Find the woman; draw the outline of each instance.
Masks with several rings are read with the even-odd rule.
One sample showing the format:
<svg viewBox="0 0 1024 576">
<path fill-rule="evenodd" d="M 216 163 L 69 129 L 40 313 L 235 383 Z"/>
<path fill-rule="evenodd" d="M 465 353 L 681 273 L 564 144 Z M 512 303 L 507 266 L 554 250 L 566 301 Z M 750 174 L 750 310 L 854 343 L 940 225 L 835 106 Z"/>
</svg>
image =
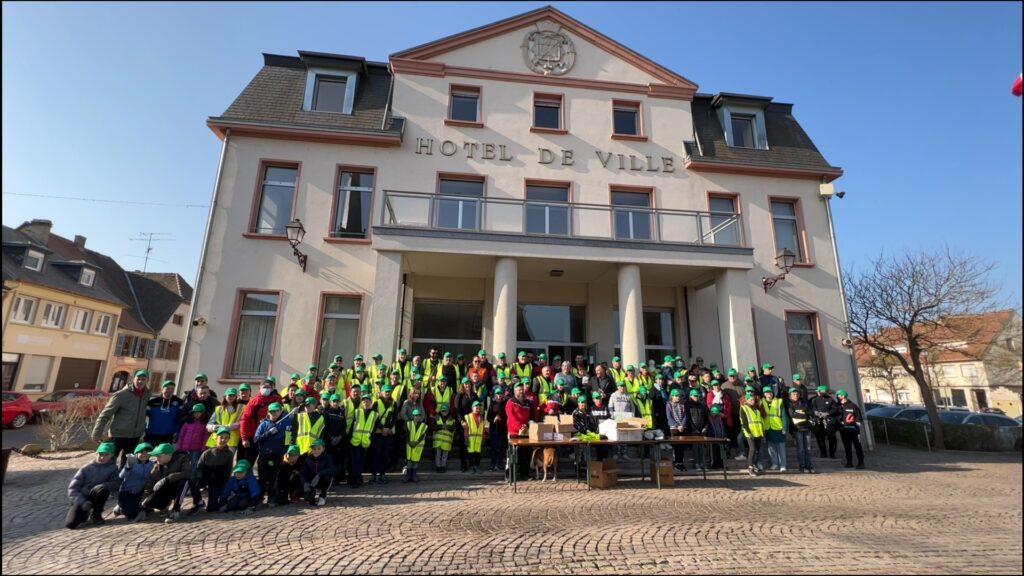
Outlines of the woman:
<svg viewBox="0 0 1024 576">
<path fill-rule="evenodd" d="M 206 425 L 206 430 L 209 434 L 206 443 L 207 448 L 215 447 L 217 435 L 216 431 L 220 427 L 227 427 L 231 432 L 228 442 L 228 446 L 232 452 L 236 452 L 240 441 L 240 435 L 239 431 L 241 410 L 242 406 L 239 402 L 236 388 L 228 388 L 222 401 L 214 410 Z"/>
</svg>

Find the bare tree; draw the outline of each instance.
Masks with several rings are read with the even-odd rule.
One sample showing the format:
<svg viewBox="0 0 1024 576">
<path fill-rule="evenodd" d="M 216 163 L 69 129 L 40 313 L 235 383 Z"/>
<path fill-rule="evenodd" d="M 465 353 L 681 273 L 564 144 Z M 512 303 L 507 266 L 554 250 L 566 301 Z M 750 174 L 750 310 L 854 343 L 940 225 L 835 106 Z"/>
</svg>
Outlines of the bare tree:
<svg viewBox="0 0 1024 576">
<path fill-rule="evenodd" d="M 850 326 L 854 337 L 882 355 L 889 356 L 916 381 L 928 412 L 937 449 L 945 449 L 944 440 L 932 389 L 924 364 L 929 352 L 944 349 L 954 349 L 949 337 L 953 323 L 959 341 L 974 341 L 981 326 L 973 327 L 969 317 L 995 309 L 993 299 L 997 289 L 989 282 L 988 277 L 994 266 L 972 257 L 953 253 L 947 248 L 934 252 L 908 252 L 899 256 L 880 255 L 861 273 L 847 272 L 847 290 Z M 897 347 L 905 348 L 905 352 L 898 351 Z"/>
<path fill-rule="evenodd" d="M 877 353 L 870 356 L 866 364 L 868 377 L 881 380 L 884 382 L 892 400 L 895 405 L 900 405 L 898 392 L 905 389 L 901 382 L 901 378 L 904 373 L 902 366 L 892 356 L 885 354 Z"/>
</svg>

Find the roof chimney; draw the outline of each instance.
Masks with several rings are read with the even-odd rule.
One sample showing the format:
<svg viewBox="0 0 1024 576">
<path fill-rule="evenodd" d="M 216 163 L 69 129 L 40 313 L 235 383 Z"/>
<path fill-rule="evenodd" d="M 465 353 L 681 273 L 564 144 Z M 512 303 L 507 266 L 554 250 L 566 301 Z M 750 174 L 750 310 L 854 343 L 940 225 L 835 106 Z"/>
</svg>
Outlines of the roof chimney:
<svg viewBox="0 0 1024 576">
<path fill-rule="evenodd" d="M 74 240 L 74 244 L 80 251 L 84 251 L 86 242 L 86 237 L 79 235 L 75 235 Z"/>
<path fill-rule="evenodd" d="M 24 223 L 17 229 L 21 232 L 25 234 L 43 246 L 47 246 L 52 224 L 51 220 L 39 219 L 34 219 L 30 222 Z"/>
</svg>

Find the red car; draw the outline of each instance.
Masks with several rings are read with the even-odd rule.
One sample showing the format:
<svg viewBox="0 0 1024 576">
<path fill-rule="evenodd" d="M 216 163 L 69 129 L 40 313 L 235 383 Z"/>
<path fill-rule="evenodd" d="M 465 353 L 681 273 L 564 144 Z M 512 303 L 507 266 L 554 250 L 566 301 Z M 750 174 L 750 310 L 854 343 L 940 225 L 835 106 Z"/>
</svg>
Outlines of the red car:
<svg viewBox="0 0 1024 576">
<path fill-rule="evenodd" d="M 33 416 L 32 404 L 25 394 L 17 392 L 2 392 L 2 422 L 3 426 L 9 426 L 16 429 L 24 426 Z"/>
<path fill-rule="evenodd" d="M 38 400 L 31 402 L 31 408 L 34 415 L 41 416 L 51 412 L 61 411 L 65 408 L 66 402 L 74 399 L 87 398 L 107 398 L 109 393 L 99 390 L 91 389 L 70 389 L 66 390 L 57 390 L 40 397 Z M 102 405 L 98 403 L 90 415 L 97 412 L 102 409 Z"/>
</svg>

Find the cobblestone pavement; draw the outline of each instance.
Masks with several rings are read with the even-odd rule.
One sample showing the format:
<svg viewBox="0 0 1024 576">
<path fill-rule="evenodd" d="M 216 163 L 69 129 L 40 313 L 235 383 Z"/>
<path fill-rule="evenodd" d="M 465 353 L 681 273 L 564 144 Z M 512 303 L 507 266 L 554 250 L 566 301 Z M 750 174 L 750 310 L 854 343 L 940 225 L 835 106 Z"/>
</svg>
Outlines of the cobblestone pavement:
<svg viewBox="0 0 1024 576">
<path fill-rule="evenodd" d="M 638 478 L 624 478 L 613 491 L 590 491 L 566 477 L 571 466 L 564 462 L 558 483 L 523 482 L 515 495 L 496 473 L 471 477 L 452 471 L 442 477 L 425 472 L 416 486 L 393 482 L 330 496 L 328 507 L 317 509 L 303 505 L 261 510 L 251 518 L 203 513 L 171 526 L 152 521 L 129 525 L 121 518 L 74 531 L 62 529 L 67 484 L 73 472 L 88 456 L 66 461 L 44 461 L 13 455 L 3 490 L 2 545 L 4 573 L 122 574 L 127 573 L 522 573 L 822 573 L 1022 573 L 1022 457 L 973 453 L 930 453 L 884 446 L 869 457 L 870 470 L 843 470 L 837 460 L 818 463 L 820 475 L 774 474 L 752 479 L 738 473 L 725 485 L 720 478 L 678 477 L 675 489 L 657 489 Z"/>
</svg>

